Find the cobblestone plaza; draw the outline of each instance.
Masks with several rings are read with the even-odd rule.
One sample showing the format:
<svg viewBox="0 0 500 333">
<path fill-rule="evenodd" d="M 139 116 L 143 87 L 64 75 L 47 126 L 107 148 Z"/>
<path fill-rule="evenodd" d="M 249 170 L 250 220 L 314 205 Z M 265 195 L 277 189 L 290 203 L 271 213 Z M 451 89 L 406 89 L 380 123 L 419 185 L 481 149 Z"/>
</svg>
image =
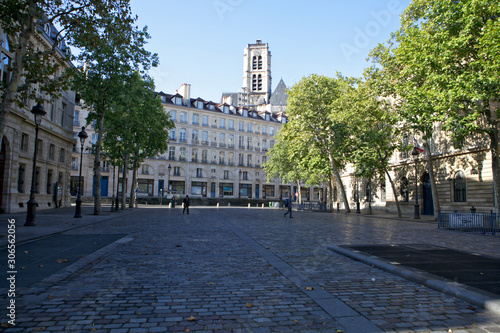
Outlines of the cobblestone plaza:
<svg viewBox="0 0 500 333">
<path fill-rule="evenodd" d="M 84 208 L 84 219 L 74 219 L 68 209 L 40 212 L 35 228 L 21 227 L 23 214 L 8 216 L 17 220 L 17 236 L 18 286 L 16 298 L 16 325 L 5 328 L 5 332 L 335 332 L 466 332 L 500 332 L 500 317 L 480 307 L 404 279 L 329 250 L 327 246 L 370 244 L 428 244 L 442 246 L 467 252 L 499 257 L 500 244 L 497 236 L 474 234 L 438 229 L 433 222 L 389 218 L 385 216 L 370 217 L 357 214 L 294 212 L 293 219 L 283 218 L 283 210 L 264 208 L 214 208 L 193 206 L 190 215 L 182 215 L 181 208 L 141 208 L 93 216 L 89 207 Z M 2 288 L 2 309 L 6 308 L 7 292 Z M 0 222 L 3 234 L 7 223 L 6 218 Z M 8 318 L 2 313 L 4 327 Z M 5 257 L 2 262 L 2 271 L 7 263 Z M 0 239 L 5 248 L 6 238 Z"/>
</svg>

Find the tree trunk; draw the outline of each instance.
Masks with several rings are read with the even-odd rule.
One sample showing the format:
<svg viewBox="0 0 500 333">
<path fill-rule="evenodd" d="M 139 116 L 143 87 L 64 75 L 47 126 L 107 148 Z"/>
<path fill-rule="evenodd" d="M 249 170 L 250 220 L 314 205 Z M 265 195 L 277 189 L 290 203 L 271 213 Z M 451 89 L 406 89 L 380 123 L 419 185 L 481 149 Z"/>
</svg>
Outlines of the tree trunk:
<svg viewBox="0 0 500 333">
<path fill-rule="evenodd" d="M 102 135 L 104 127 L 104 112 L 101 112 L 101 115 L 98 120 L 98 124 L 97 128 L 98 136 L 97 141 L 95 145 L 94 173 L 94 215 L 101 215 L 102 210 L 101 197 L 101 156 L 100 156 L 102 145 Z"/>
<path fill-rule="evenodd" d="M 392 188 L 396 204 L 398 213 L 398 217 L 401 218 L 402 216 L 401 209 L 398 198 L 396 186 L 395 187 L 394 181 L 393 181 L 387 168 L 384 165 L 384 170 L 388 178 Z"/>
<path fill-rule="evenodd" d="M 328 179 L 329 193 L 330 193 L 329 197 L 329 201 L 332 212 L 334 211 L 334 208 L 333 203 L 334 205 L 333 198 L 333 179 L 330 175 Z"/>
<path fill-rule="evenodd" d="M 339 172 L 335 165 L 334 160 L 333 162 L 333 158 L 330 153 L 329 156 L 330 164 L 333 170 L 338 184 L 341 191 L 342 196 L 345 207 L 346 213 L 351 213 L 351 212 L 349 204 L 343 183 Z"/>
<path fill-rule="evenodd" d="M 121 206 L 121 210 L 125 210 L 126 202 L 126 194 L 127 188 L 126 190 L 127 178 L 127 173 L 128 159 L 128 155 L 127 153 L 124 157 L 123 175 L 122 178 L 122 187 Z"/>
<path fill-rule="evenodd" d="M 427 168 L 429 175 L 431 184 L 431 188 L 433 200 L 434 210 L 434 216 L 437 217 L 439 210 L 440 212 L 440 207 L 437 189 L 437 185 L 435 179 L 432 157 L 429 144 L 427 140 L 425 140 L 423 145 L 426 154 L 427 164 Z"/>
<path fill-rule="evenodd" d="M 499 140 L 499 132 L 497 127 L 493 127 L 495 128 L 490 132 L 490 149 L 492 157 L 492 171 L 493 179 L 494 201 L 494 205 L 496 214 L 500 214 L 500 176 L 499 172 L 500 168 Z"/>
<path fill-rule="evenodd" d="M 297 182 L 297 190 L 298 196 L 297 200 L 300 205 L 302 203 L 302 199 L 301 188 L 300 179 L 298 179 Z"/>
<path fill-rule="evenodd" d="M 136 196 L 135 195 L 135 191 L 137 187 L 137 168 L 138 170 L 137 161 L 137 157 L 134 158 L 132 173 L 132 181 L 130 195 L 129 208 L 135 208 L 135 200 Z"/>
</svg>

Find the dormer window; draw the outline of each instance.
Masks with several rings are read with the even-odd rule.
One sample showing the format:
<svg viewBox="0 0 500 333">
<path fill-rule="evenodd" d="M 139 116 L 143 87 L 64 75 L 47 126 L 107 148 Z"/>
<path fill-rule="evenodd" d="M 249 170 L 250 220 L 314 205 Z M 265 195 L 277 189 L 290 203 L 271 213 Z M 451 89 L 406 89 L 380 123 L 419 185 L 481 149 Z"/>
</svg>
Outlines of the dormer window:
<svg viewBox="0 0 500 333">
<path fill-rule="evenodd" d="M 243 115 L 244 117 L 248 117 L 248 110 L 244 109 L 243 110 Z"/>
<path fill-rule="evenodd" d="M 211 110 L 215 110 L 215 105 L 213 104 L 209 104 L 209 109 Z"/>
<path fill-rule="evenodd" d="M 204 103 L 201 101 L 197 101 L 197 108 L 199 109 L 203 109 L 203 107 Z"/>
<path fill-rule="evenodd" d="M 166 96 L 161 96 L 161 100 L 164 104 L 165 102 L 166 104 L 167 100 Z"/>
<path fill-rule="evenodd" d="M 173 103 L 176 105 L 182 105 L 182 99 L 179 97 L 174 97 L 173 99 Z"/>
<path fill-rule="evenodd" d="M 229 106 L 228 105 L 224 105 L 223 107 L 223 111 L 225 114 L 229 114 Z"/>
</svg>

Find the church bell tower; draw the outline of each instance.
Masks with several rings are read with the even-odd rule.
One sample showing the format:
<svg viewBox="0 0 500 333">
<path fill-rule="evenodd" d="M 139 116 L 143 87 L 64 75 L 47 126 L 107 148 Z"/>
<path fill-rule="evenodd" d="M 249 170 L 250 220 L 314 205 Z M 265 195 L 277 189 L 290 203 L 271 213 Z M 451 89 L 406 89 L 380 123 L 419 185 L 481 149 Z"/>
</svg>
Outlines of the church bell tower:
<svg viewBox="0 0 500 333">
<path fill-rule="evenodd" d="M 240 100 L 238 104 L 248 106 L 254 106 L 268 103 L 271 95 L 271 54 L 268 48 L 268 44 L 264 43 L 260 40 L 258 40 L 253 44 L 248 44 L 244 51 L 243 81 L 242 90 L 243 90 L 239 98 Z"/>
</svg>

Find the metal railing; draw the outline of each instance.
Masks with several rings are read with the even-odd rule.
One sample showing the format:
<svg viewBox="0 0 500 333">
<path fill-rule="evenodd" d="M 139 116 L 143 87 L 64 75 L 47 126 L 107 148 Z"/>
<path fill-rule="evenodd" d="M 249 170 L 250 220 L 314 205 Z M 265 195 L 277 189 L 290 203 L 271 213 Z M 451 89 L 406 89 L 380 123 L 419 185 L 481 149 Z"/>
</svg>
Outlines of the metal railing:
<svg viewBox="0 0 500 333">
<path fill-rule="evenodd" d="M 467 213 L 463 213 L 456 211 L 438 211 L 438 228 L 443 228 L 466 231 L 495 234 L 500 232 L 500 216 L 493 212 L 487 213 L 479 213 L 473 212 Z"/>
<path fill-rule="evenodd" d="M 313 201 L 305 201 L 307 202 L 297 203 L 292 203 L 292 207 L 300 211 L 325 211 L 327 210 L 326 203 Z"/>
</svg>

